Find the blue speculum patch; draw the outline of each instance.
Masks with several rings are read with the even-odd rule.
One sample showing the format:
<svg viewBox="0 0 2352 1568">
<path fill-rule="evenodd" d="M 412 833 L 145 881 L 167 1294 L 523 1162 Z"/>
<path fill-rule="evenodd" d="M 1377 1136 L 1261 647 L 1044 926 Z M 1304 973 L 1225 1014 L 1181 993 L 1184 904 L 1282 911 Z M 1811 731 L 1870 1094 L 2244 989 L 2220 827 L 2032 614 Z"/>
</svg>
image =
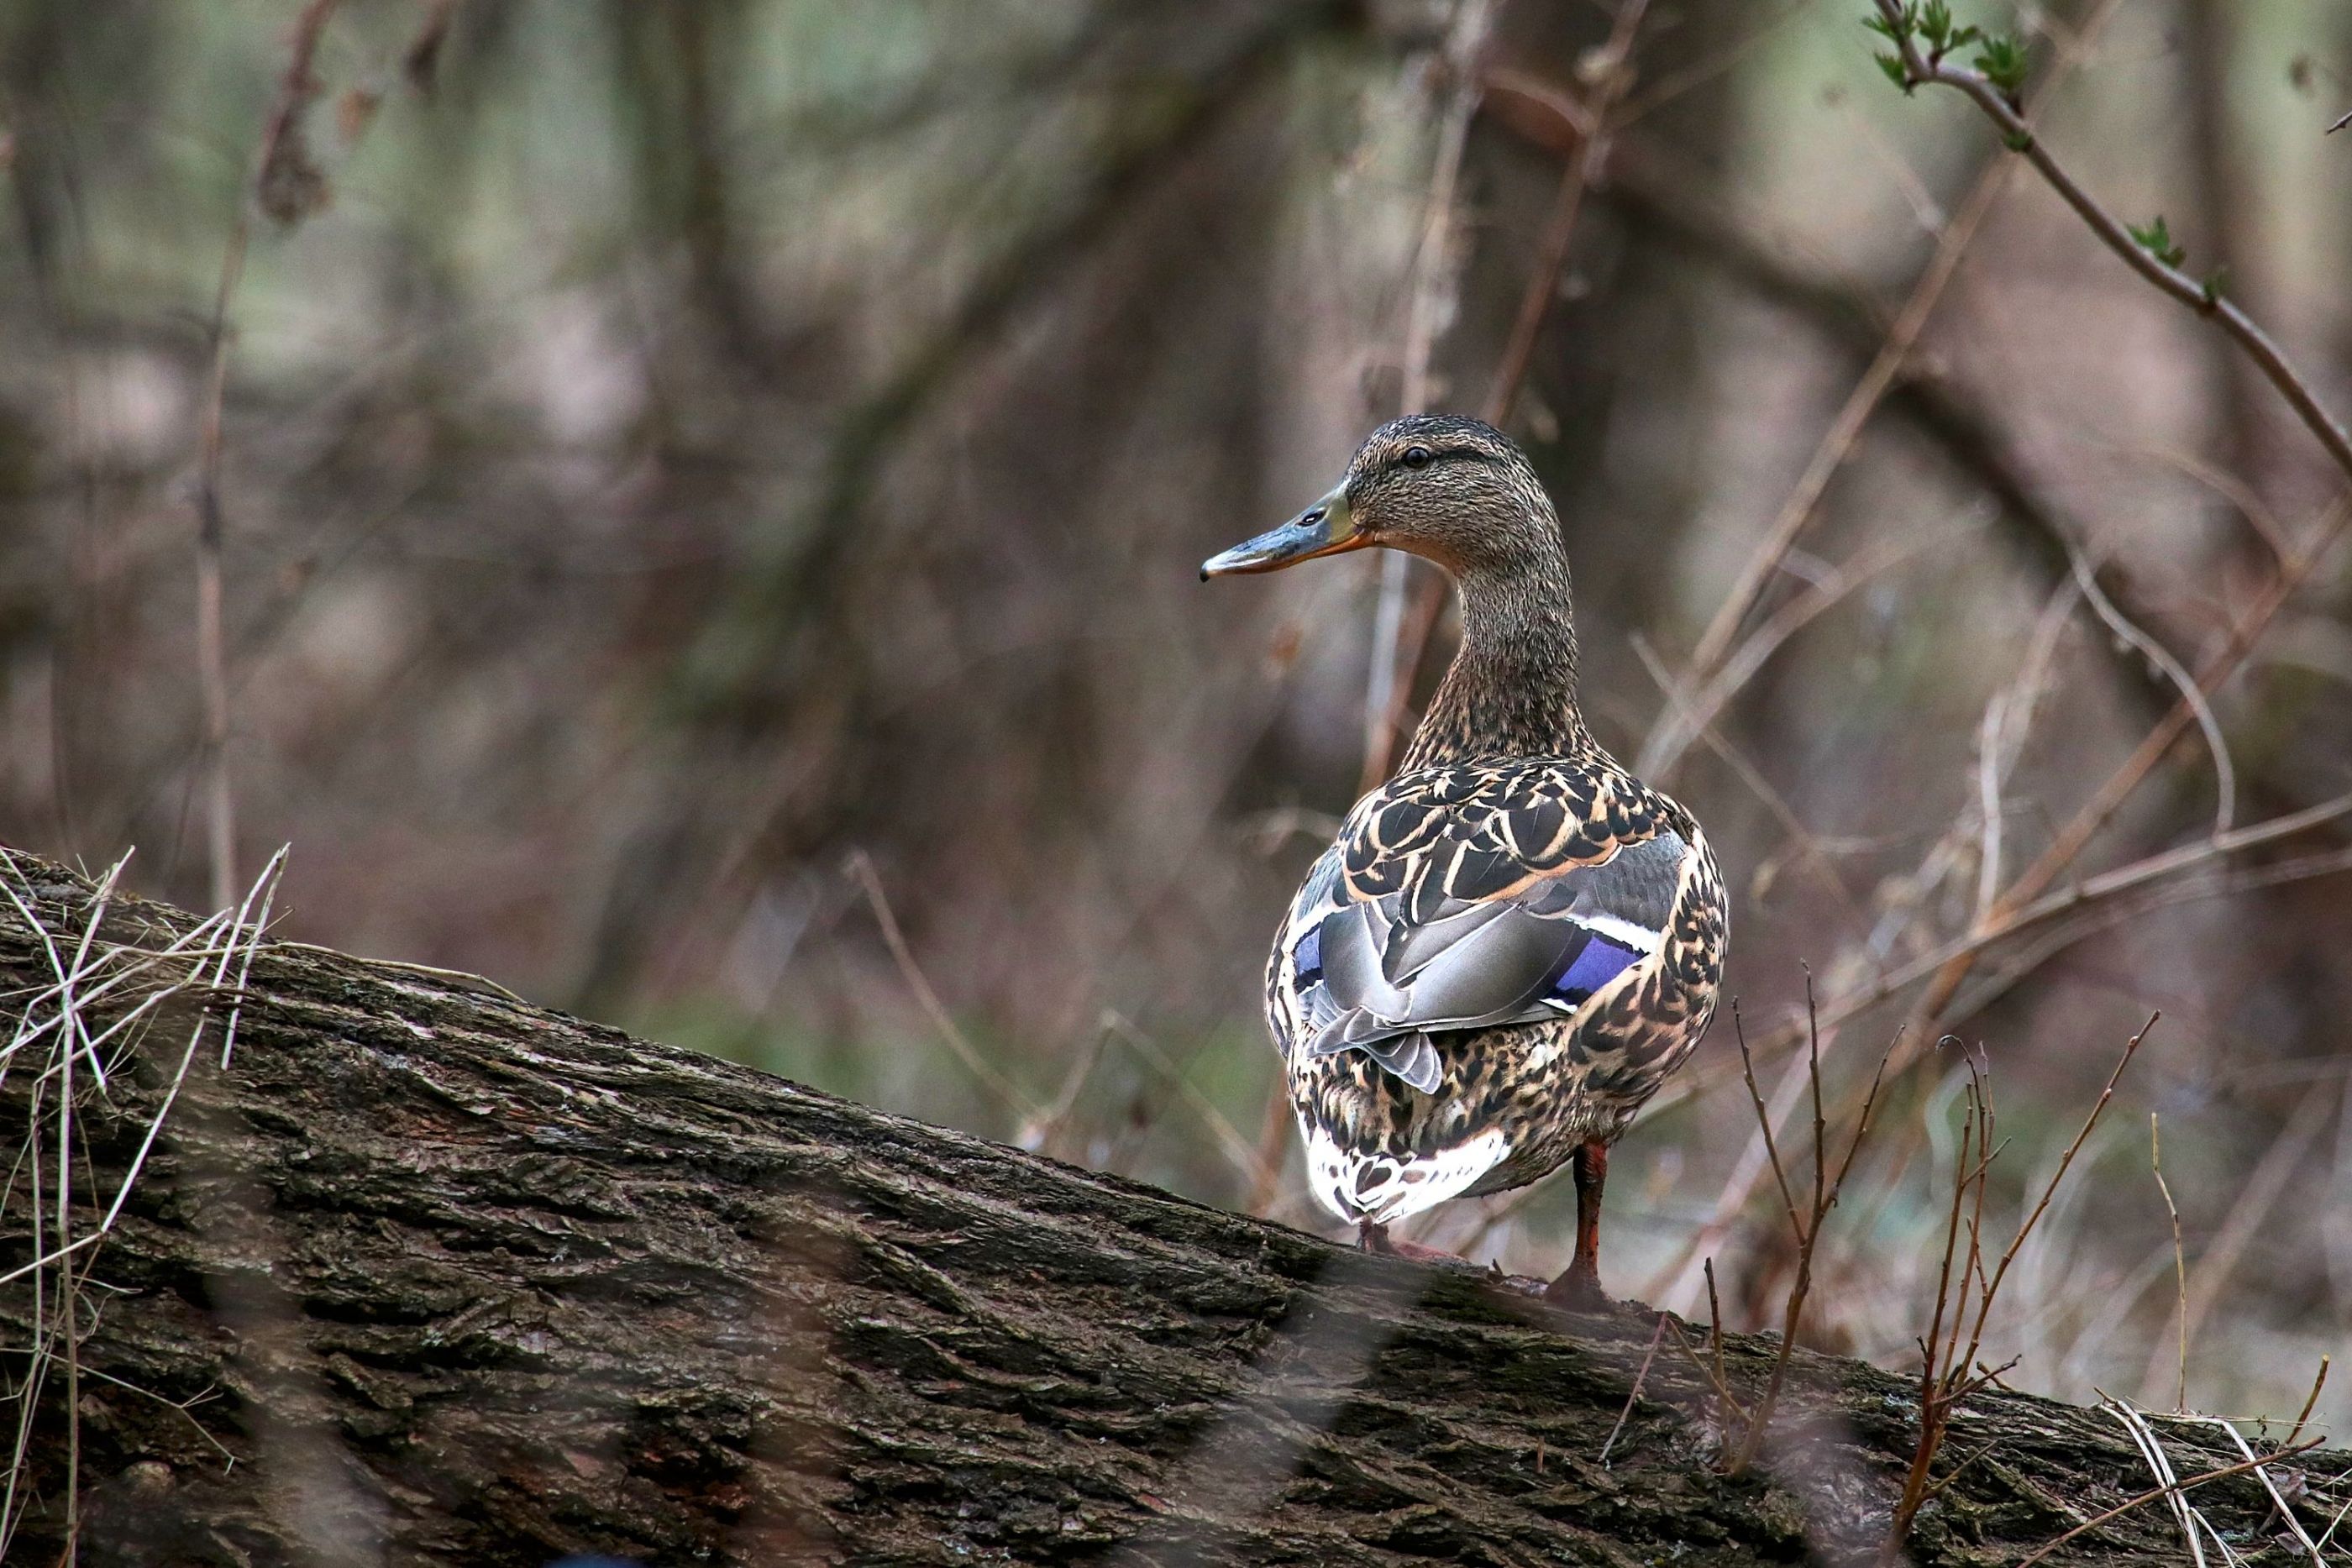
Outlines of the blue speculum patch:
<svg viewBox="0 0 2352 1568">
<path fill-rule="evenodd" d="M 1619 975 L 1640 956 L 1636 950 L 1598 935 L 1591 936 L 1556 985 L 1556 994 L 1570 1002 L 1581 1002 Z"/>
<path fill-rule="evenodd" d="M 1320 977 L 1322 970 L 1320 960 L 1320 925 L 1309 929 L 1294 949 L 1295 978 L 1297 984 L 1304 985 Z"/>
</svg>

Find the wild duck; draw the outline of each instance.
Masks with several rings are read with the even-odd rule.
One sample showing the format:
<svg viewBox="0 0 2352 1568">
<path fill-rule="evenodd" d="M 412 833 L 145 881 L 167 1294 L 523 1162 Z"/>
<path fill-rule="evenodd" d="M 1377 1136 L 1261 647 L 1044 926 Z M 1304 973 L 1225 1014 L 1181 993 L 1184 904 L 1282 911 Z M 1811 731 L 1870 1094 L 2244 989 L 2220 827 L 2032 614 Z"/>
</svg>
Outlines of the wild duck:
<svg viewBox="0 0 2352 1568">
<path fill-rule="evenodd" d="M 1385 424 L 1362 444 L 1337 487 L 1292 520 L 1207 560 L 1202 578 L 1276 570 L 1307 559 L 1371 547 L 1408 550 L 1444 569 L 1461 595 L 1463 639 L 1392 779 L 1358 802 L 1293 899 L 1268 959 L 1265 1004 L 1317 1197 L 1374 1249 L 1423 1251 L 1388 1240 L 1388 1226 L 1448 1199 L 1515 1188 L 1571 1166 L 1579 1219 L 1572 1260 L 1547 1293 L 1579 1304 L 1598 1301 L 1598 1225 L 1610 1146 L 1705 1033 L 1715 1009 L 1727 931 L 1726 891 L 1699 825 L 1679 803 L 1637 780 L 1595 742 L 1580 711 L 1569 565 L 1555 509 L 1524 453 L 1497 429 L 1468 418 L 1416 414 Z"/>
</svg>

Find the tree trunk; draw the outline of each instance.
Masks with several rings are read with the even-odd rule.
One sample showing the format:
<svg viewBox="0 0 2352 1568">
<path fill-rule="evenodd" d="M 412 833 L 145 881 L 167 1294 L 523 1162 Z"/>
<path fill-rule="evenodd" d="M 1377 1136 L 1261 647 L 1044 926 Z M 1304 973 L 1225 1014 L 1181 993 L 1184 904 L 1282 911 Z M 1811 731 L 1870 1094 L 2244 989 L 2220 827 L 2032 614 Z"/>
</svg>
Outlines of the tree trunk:
<svg viewBox="0 0 2352 1568">
<path fill-rule="evenodd" d="M 1610 1447 L 1657 1320 L 1635 1309 L 1570 1318 L 1473 1272 L 1361 1256 L 1315 1238 L 841 1101 L 417 970 L 263 943 L 246 983 L 184 989 L 93 1054 L 20 1037 L 0 1085 L 0 1121 L 26 1149 L 5 1198 L 5 1273 L 55 1245 L 59 1103 L 71 1099 L 69 1229 L 89 1235 L 138 1155 L 208 999 L 212 1019 L 119 1218 L 99 1244 L 0 1286 L 15 1408 L 32 1407 L 10 1563 L 59 1561 L 75 1515 L 85 1563 L 541 1563 L 572 1552 L 681 1563 L 1758 1563 L 1840 1559 L 1874 1547 L 1909 1448 L 1911 1385 L 1866 1365 L 1802 1354 L 1761 1474 L 1726 1479 L 1706 1382 L 1669 1333 Z M 2001 1563 L 2150 1484 L 2140 1457 L 2107 1416 L 2021 1395 L 1990 1395 L 1961 1420 L 1955 1458 L 1982 1454 L 1921 1521 L 1914 1562 Z M 0 979 L 11 1021 L 54 1017 L 57 969 L 117 973 L 195 925 L 180 912 L 117 896 L 87 960 L 76 959 L 94 891 L 63 868 L 13 855 L 0 872 L 56 946 L 0 899 Z M 2251 1561 L 2282 1527 L 2252 1478 L 2201 1487 L 2192 1499 Z M 2061 1561 L 2182 1551 L 2162 1503 L 2079 1537 Z M 91 1030 L 191 967 L 185 957 L 156 965 L 82 1011 Z M 2165 1429 L 2181 1476 L 2233 1461 L 2211 1432 Z M 1770 1342 L 1729 1342 L 1733 1385 L 1759 1383 Z M 221 1068 L 221 1028 L 239 1008 L 232 1061 Z"/>
</svg>

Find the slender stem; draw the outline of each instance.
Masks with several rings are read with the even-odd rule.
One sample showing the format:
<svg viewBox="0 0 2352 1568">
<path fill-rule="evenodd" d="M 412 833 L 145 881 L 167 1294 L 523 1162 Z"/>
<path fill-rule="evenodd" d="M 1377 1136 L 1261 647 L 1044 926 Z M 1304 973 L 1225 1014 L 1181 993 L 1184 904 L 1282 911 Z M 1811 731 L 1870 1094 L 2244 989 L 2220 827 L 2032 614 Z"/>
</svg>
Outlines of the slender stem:
<svg viewBox="0 0 2352 1568">
<path fill-rule="evenodd" d="M 1990 1280 L 1984 1284 L 1964 1366 L 1974 1364 L 1994 1299 L 2016 1258 L 2044 1216 L 2069 1168 L 2100 1120 L 2121 1079 L 2147 1037 L 2163 1015 L 2154 1011 L 2142 1028 L 2128 1040 L 2124 1051 L 2074 1140 L 2070 1143 L 2035 1205 L 2003 1253 Z"/>
<path fill-rule="evenodd" d="M 1043 1109 L 982 1054 L 954 1020 L 914 958 L 870 858 L 862 849 L 851 852 L 845 870 L 859 883 L 901 976 L 942 1040 L 980 1082 L 1016 1116 L 1016 1125 L 1028 1126 L 1040 1121 Z"/>
<path fill-rule="evenodd" d="M 2150 1112 L 2151 1167 L 2169 1216 L 2175 1258 L 2178 1313 L 2178 1377 L 2175 1410 L 2187 1411 L 2186 1385 L 2189 1316 L 2186 1267 L 2180 1218 L 2161 1167 L 2159 1113 Z"/>
<path fill-rule="evenodd" d="M 1414 254 L 1401 366 L 1400 413 L 1425 412 L 1431 396 L 1431 361 L 1439 328 L 1458 284 L 1456 192 L 1470 126 L 1483 99 L 1483 75 L 1478 61 L 1492 23 L 1492 0 L 1470 0 L 1458 11 L 1444 53 L 1453 83 L 1440 129 L 1421 235 Z M 1375 789 L 1390 770 L 1412 671 L 1400 657 L 1408 622 L 1404 598 L 1413 574 L 1412 557 L 1401 551 L 1377 551 L 1379 591 L 1364 713 L 1365 738 L 1360 792 Z M 1424 598 L 1443 593 L 1433 569 L 1425 569 Z M 1423 625 L 1411 642 L 1415 665 L 1428 630 Z"/>
<path fill-rule="evenodd" d="M 1758 1118 L 1767 1156 L 1780 1190 L 1795 1240 L 1801 1246 L 1806 1239 L 1806 1229 L 1799 1215 L 1776 1141 L 1772 1115 L 1761 1094 L 1753 1071 L 1753 1057 L 1744 1035 L 1744 1021 L 1736 999 L 1732 1008 L 1732 1017 L 1744 1079 Z"/>
<path fill-rule="evenodd" d="M 1707 626 L 1692 653 L 1685 685 L 1693 691 L 1706 683 L 1731 655 L 1735 640 L 1797 540 L 1806 530 L 1867 423 L 1896 382 L 1973 239 L 2010 182 L 2010 170 L 1996 162 L 1986 169 L 1960 208 L 1946 225 L 1936 252 L 1874 359 L 1816 447 L 1805 469 Z M 1694 737 L 1670 703 L 1641 752 L 1636 770 L 1654 777 L 1680 758 Z M 2117 0 L 2107 0 L 2079 35 L 2085 41 L 2105 26 Z M 2037 105 L 2063 78 L 2056 71 L 2037 89 Z"/>
<path fill-rule="evenodd" d="M 1630 1389 L 1626 1401 L 1602 1446 L 1598 1462 L 1604 1470 L 1608 1468 L 1609 1456 L 1618 1437 L 1633 1410 L 1649 1371 L 1671 1319 L 1666 1313 L 1661 1312 L 1652 1339 Z"/>
<path fill-rule="evenodd" d="M 2321 1358 L 2314 1384 L 2292 1429 L 2286 1438 L 2287 1445 L 2292 1446 L 2300 1436 L 2318 1401 L 2328 1377 L 2332 1357 L 2324 1354 Z"/>
<path fill-rule="evenodd" d="M 2011 929 L 2051 903 L 2032 904 L 2084 852 L 2196 718 L 2195 707 L 2184 698 L 2151 731 L 1998 901 L 1986 925 L 1994 929 Z M 2266 593 L 2196 682 L 2200 692 L 2210 696 L 2235 672 L 2284 605 L 2352 522 L 2352 504 L 2339 503 L 2288 568 L 2274 577 Z M 1969 972 L 1983 943 L 1972 942 L 1942 966 L 1921 1005 L 1929 1019 L 1941 1013 Z M 2206 842 L 2215 845 L 2254 830 L 2238 830 L 2237 835 L 2217 834 Z"/>
<path fill-rule="evenodd" d="M 1633 79 L 1631 49 L 1649 0 L 1622 0 L 1603 48 L 1594 88 L 1586 112 L 1590 129 L 1580 156 L 1567 163 L 1511 332 L 1498 364 L 1484 412 L 1488 423 L 1500 426 L 1507 421 L 1528 371 L 1540 331 L 1555 296 L 1585 194 L 1598 181 L 1606 163 L 1611 138 L 1610 115 Z"/>
<path fill-rule="evenodd" d="M 2007 96 L 1979 72 L 1925 58 L 1911 37 L 1897 0 L 1877 0 L 1879 12 L 1895 25 L 1905 68 L 1915 83 L 1952 87 L 1974 102 L 2105 246 L 2161 293 L 2218 323 L 2282 394 L 2347 478 L 2352 478 L 2352 434 L 2319 401 L 2310 386 L 2268 334 L 2215 286 L 2190 277 L 2154 254 L 2063 169 Z"/>
<path fill-rule="evenodd" d="M 1482 412 L 1486 422 L 1500 427 L 1507 423 L 1528 372 L 1541 329 L 1555 298 L 1584 197 L 1602 179 L 1612 146 L 1611 116 L 1634 80 L 1631 52 L 1649 0 L 1622 0 L 1601 54 L 1602 68 L 1590 99 L 1578 116 L 1583 141 L 1578 155 L 1568 160 L 1515 319 Z M 1404 706 L 1444 602 L 1446 584 L 1440 574 L 1425 571 L 1410 614 L 1396 617 L 1393 643 L 1376 643 L 1376 654 L 1386 658 L 1390 674 L 1379 685 L 1388 699 L 1369 737 L 1364 779 L 1367 789 L 1385 775 Z M 1402 572 L 1391 577 L 1384 567 L 1383 595 L 1393 581 L 1402 591 Z M 1390 626 L 1384 597 L 1381 628 Z"/>
<path fill-rule="evenodd" d="M 196 507 L 196 656 L 202 710 L 201 774 L 204 780 L 205 829 L 212 902 L 223 908 L 236 899 L 234 791 L 226 756 L 230 722 L 224 609 L 225 512 L 222 499 L 223 419 L 232 336 L 228 317 L 248 249 L 254 207 L 280 157 L 304 110 L 318 90 L 310 70 L 321 34 L 340 0 L 309 0 L 294 26 L 286 65 L 227 237 L 209 327 L 209 362 L 199 418 Z"/>
</svg>

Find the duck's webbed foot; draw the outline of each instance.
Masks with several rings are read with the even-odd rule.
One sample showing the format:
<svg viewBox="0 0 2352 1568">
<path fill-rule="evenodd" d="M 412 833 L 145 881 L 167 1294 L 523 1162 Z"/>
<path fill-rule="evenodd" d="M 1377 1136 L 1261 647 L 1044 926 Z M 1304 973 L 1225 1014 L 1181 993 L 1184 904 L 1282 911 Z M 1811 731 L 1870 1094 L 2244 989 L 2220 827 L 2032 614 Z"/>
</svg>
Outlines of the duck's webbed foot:
<svg viewBox="0 0 2352 1568">
<path fill-rule="evenodd" d="M 1367 1219 L 1359 1221 L 1360 1248 L 1367 1252 L 1426 1262 L 1438 1261 L 1459 1263 L 1467 1261 L 1456 1254 L 1411 1242 L 1391 1239 L 1385 1225 Z"/>
<path fill-rule="evenodd" d="M 1596 1268 L 1580 1260 L 1557 1277 L 1543 1291 L 1545 1301 L 1575 1312 L 1595 1312 L 1608 1309 L 1613 1304 L 1601 1288 Z"/>
</svg>

